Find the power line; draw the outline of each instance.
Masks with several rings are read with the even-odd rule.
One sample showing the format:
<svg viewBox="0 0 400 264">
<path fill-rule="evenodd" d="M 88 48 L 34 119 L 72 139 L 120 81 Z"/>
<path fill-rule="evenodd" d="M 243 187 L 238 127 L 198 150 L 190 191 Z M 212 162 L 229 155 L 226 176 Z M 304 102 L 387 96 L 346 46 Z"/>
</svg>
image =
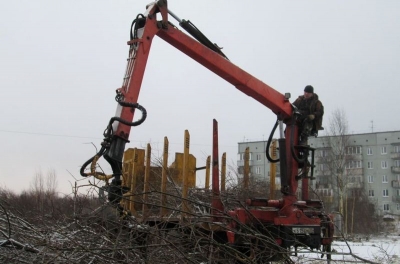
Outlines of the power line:
<svg viewBox="0 0 400 264">
<path fill-rule="evenodd" d="M 79 136 L 69 135 L 51 134 L 47 133 L 29 132 L 18 131 L 6 130 L 0 130 L 0 132 L 12 133 L 19 134 L 37 135 L 42 136 L 47 136 L 60 137 L 77 138 L 95 139 L 100 139 L 102 138 L 90 137 Z"/>
<path fill-rule="evenodd" d="M 10 133 L 21 134 L 33 135 L 44 136 L 58 137 L 73 138 L 95 139 L 104 139 L 102 138 L 95 137 L 81 136 L 70 135 L 52 134 L 48 133 L 30 132 L 18 131 L 8 130 L 4 130 L 0 129 L 0 132 Z M 207 144 L 193 143 L 192 141 L 191 145 L 194 146 L 211 146 L 211 144 Z M 131 142 L 149 143 L 149 141 L 133 140 Z M 237 145 L 222 145 L 224 146 L 219 146 L 222 147 L 237 147 Z M 171 145 L 183 145 L 183 143 L 178 143 L 170 142 Z M 150 139 L 150 143 L 160 144 L 163 142 L 159 141 L 156 141 L 152 142 Z"/>
</svg>

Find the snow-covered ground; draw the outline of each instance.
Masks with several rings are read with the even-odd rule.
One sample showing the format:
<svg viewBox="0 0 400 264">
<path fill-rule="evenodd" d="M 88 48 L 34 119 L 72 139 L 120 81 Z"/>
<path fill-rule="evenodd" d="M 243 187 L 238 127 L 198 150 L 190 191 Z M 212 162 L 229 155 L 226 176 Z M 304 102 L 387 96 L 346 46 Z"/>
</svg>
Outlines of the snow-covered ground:
<svg viewBox="0 0 400 264">
<path fill-rule="evenodd" d="M 368 239 L 359 239 L 356 241 L 343 242 L 345 241 L 335 241 L 332 246 L 333 254 L 331 263 L 368 263 L 369 261 L 372 263 L 387 264 L 395 264 L 400 263 L 400 236 L 396 235 L 394 236 L 375 237 Z M 293 258 L 297 263 L 327 263 L 325 255 L 322 259 L 320 254 L 313 253 L 299 252 L 298 256 Z"/>
</svg>

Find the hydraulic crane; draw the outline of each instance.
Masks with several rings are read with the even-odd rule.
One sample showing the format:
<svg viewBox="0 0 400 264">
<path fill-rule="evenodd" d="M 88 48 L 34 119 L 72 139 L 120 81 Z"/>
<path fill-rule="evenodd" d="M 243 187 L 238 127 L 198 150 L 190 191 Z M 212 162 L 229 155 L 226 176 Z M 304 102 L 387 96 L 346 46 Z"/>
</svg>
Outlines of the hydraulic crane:
<svg viewBox="0 0 400 264">
<path fill-rule="evenodd" d="M 125 146 L 129 139 L 132 126 L 140 125 L 146 118 L 147 113 L 145 108 L 137 103 L 153 38 L 157 36 L 180 51 L 233 85 L 237 89 L 254 99 L 272 111 L 278 118 L 267 142 L 271 143 L 274 132 L 279 126 L 279 159 L 272 159 L 269 155 L 269 143 L 266 150 L 266 155 L 271 162 L 280 162 L 281 186 L 282 198 L 278 200 L 259 198 L 246 200 L 247 208 L 239 208 L 226 212 L 233 220 L 225 220 L 226 230 L 226 243 L 244 250 L 251 250 L 245 245 L 241 245 L 242 235 L 246 232 L 239 227 L 244 225 L 253 228 L 266 230 L 264 235 L 269 236 L 278 248 L 302 247 L 317 248 L 323 247 L 323 251 L 329 254 L 334 230 L 331 217 L 323 212 L 322 201 L 310 200 L 308 196 L 308 170 L 312 171 L 314 150 L 308 146 L 298 146 L 299 114 L 289 100 L 291 94 L 282 94 L 232 63 L 216 44 L 207 39 L 191 22 L 179 18 L 167 8 L 167 0 L 158 0 L 148 5 L 145 13 L 137 16 L 131 24 L 131 37 L 128 42 L 129 48 L 129 56 L 124 79 L 121 88 L 116 90 L 116 100 L 118 104 L 116 115 L 110 121 L 105 131 L 101 149 L 96 155 L 83 164 L 81 171 L 82 176 L 94 176 L 101 179 L 112 179 L 108 192 L 109 201 L 117 206 L 125 190 L 121 187 L 122 161 Z M 112 175 L 107 175 L 95 171 L 95 163 L 103 155 L 112 168 Z M 191 36 L 181 31 L 169 20 L 169 16 L 175 18 L 181 27 L 185 29 Z M 296 195 L 299 181 L 302 181 L 303 193 L 300 201 Z M 141 112 L 141 118 L 135 122 L 131 122 L 137 109 Z M 91 172 L 85 172 L 86 167 L 91 164 Z"/>
</svg>

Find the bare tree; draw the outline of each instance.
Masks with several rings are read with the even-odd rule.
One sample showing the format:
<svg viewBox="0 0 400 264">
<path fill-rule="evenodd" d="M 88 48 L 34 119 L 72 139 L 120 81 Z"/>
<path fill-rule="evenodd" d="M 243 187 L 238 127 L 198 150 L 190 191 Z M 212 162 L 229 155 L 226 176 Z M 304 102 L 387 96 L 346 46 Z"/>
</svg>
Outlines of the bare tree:
<svg viewBox="0 0 400 264">
<path fill-rule="evenodd" d="M 49 196 L 54 196 L 56 195 L 58 186 L 58 182 L 56 172 L 54 168 L 52 168 L 48 170 L 46 178 L 46 195 Z"/>
<path fill-rule="evenodd" d="M 38 169 L 35 173 L 33 178 L 30 184 L 30 190 L 33 195 L 34 195 L 36 203 L 37 208 L 39 212 L 43 212 L 43 207 L 45 192 L 45 180 L 42 173 L 41 169 Z"/>
<path fill-rule="evenodd" d="M 354 226 L 357 217 L 361 217 L 371 219 L 373 218 L 374 211 L 369 209 L 373 207 L 365 193 L 363 182 L 361 146 L 354 145 L 351 141 L 351 136 L 348 131 L 348 122 L 344 109 L 337 109 L 332 112 L 329 121 L 329 125 L 326 134 L 327 136 L 322 138 L 324 153 L 322 156 L 320 153 L 318 162 L 321 167 L 326 167 L 326 170 L 322 170 L 322 175 L 326 178 L 333 193 L 333 206 L 340 214 L 343 218 L 342 232 L 346 235 L 360 230 L 370 231 L 372 226 L 355 229 Z M 360 212 L 358 208 L 368 208 L 368 209 Z M 360 206 L 362 202 L 363 206 Z"/>
<path fill-rule="evenodd" d="M 53 169 L 49 169 L 45 177 L 41 169 L 38 169 L 35 173 L 33 178 L 30 183 L 30 188 L 29 192 L 34 198 L 38 211 L 44 213 L 44 203 L 48 203 L 52 204 L 54 199 L 57 194 L 57 184 L 58 186 L 56 171 Z"/>
<path fill-rule="evenodd" d="M 327 132 L 328 137 L 326 138 L 328 145 L 330 148 L 330 153 L 328 163 L 329 168 L 330 166 L 331 176 L 333 181 L 333 185 L 337 191 L 339 200 L 338 203 L 338 207 L 340 214 L 344 215 L 345 201 L 344 203 L 348 183 L 348 179 L 345 177 L 346 155 L 346 149 L 349 145 L 348 123 L 346 115 L 343 109 L 337 109 L 333 111 L 330 119 L 329 128 Z"/>
</svg>

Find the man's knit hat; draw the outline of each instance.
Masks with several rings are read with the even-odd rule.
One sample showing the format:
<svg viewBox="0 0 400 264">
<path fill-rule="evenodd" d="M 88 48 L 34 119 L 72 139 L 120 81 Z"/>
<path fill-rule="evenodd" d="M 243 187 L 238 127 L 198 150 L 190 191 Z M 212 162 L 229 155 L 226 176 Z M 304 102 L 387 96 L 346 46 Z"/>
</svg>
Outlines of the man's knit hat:
<svg viewBox="0 0 400 264">
<path fill-rule="evenodd" d="M 313 86 L 309 85 L 308 85 L 304 88 L 304 92 L 310 93 L 314 93 L 314 89 Z"/>
</svg>

